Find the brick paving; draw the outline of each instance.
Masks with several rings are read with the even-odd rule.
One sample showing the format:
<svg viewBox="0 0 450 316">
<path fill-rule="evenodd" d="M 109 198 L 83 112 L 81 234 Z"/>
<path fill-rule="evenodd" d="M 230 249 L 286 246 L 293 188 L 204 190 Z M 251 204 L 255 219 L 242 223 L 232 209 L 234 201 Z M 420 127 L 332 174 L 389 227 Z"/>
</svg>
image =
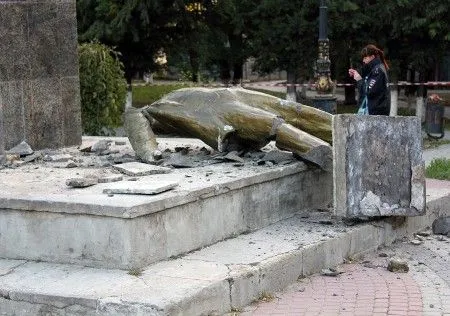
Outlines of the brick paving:
<svg viewBox="0 0 450 316">
<path fill-rule="evenodd" d="M 334 277 L 321 275 L 315 275 L 301 280 L 282 293 L 277 293 L 272 300 L 259 302 L 245 308 L 239 315 L 243 316 L 254 315 L 331 315 L 399 315 L 450 316 L 450 238 L 432 235 L 424 239 L 421 245 L 413 245 L 409 241 L 397 242 L 391 247 L 381 250 L 377 253 L 367 255 L 356 262 L 341 265 L 338 269 L 342 273 Z M 407 259 L 410 270 L 406 273 L 394 273 L 387 270 L 388 258 L 394 256 Z"/>
</svg>

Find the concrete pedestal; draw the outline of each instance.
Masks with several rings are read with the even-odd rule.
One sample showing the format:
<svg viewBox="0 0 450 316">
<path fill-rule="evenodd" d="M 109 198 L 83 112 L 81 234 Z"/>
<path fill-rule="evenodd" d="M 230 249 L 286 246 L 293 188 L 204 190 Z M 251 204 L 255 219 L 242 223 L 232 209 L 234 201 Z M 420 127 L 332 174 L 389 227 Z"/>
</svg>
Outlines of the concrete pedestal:
<svg viewBox="0 0 450 316">
<path fill-rule="evenodd" d="M 175 180 L 179 183 L 175 189 L 156 195 L 116 194 L 104 194 L 105 190 L 117 183 L 102 183 L 82 189 L 68 188 L 64 180 L 73 176 L 74 172 L 71 168 L 58 169 L 42 166 L 36 169 L 31 168 L 28 172 L 4 172 L 0 178 L 0 258 L 19 259 L 84 265 L 94 267 L 129 269 L 138 269 L 155 262 L 177 256 L 215 243 L 221 240 L 258 229 L 292 216 L 302 210 L 324 208 L 332 201 L 332 183 L 331 174 L 314 168 L 309 168 L 300 161 L 289 165 L 273 167 L 247 165 L 240 169 L 230 164 L 217 164 L 195 169 L 176 169 L 170 174 L 144 176 L 134 183 L 159 182 L 169 179 Z M 24 184 L 16 187 L 7 186 L 14 180 Z M 80 174 L 95 171 L 78 168 Z M 123 184 L 129 182 L 124 174 Z"/>
<path fill-rule="evenodd" d="M 337 112 L 337 101 L 336 103 L 337 98 L 332 95 L 317 95 L 312 98 L 313 104 L 314 107 L 324 111 L 332 114 L 336 114 Z"/>
<path fill-rule="evenodd" d="M 366 218 L 384 216 L 417 216 L 425 214 L 425 174 L 422 156 L 422 138 L 420 120 L 416 117 L 395 117 L 368 115 L 334 115 L 333 120 L 334 201 L 335 214 L 343 217 Z"/>
</svg>

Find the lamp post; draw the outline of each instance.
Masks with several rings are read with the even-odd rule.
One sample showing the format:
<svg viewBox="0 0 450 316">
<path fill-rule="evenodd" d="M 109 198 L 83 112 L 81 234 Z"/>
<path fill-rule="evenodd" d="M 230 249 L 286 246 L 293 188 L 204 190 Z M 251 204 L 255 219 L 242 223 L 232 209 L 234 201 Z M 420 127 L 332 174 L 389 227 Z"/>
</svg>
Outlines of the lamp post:
<svg viewBox="0 0 450 316">
<path fill-rule="evenodd" d="M 327 9 L 326 0 L 320 0 L 319 27 L 318 52 L 318 58 L 316 62 L 316 95 L 313 99 L 314 106 L 322 110 L 332 113 L 336 113 L 336 99 L 333 95 L 334 84 L 330 76 L 330 64 L 331 64 L 329 52 L 329 43 L 327 25 Z"/>
</svg>

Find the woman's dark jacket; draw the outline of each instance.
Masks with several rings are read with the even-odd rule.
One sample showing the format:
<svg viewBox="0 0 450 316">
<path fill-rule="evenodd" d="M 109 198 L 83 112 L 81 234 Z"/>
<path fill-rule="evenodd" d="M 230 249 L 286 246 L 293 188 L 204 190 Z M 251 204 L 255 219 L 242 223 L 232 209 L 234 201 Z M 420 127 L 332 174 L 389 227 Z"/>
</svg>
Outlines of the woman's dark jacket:
<svg viewBox="0 0 450 316">
<path fill-rule="evenodd" d="M 390 94 L 388 76 L 384 65 L 378 57 L 363 66 L 362 73 L 362 79 L 357 82 L 359 93 L 359 98 L 358 105 L 360 106 L 365 96 L 367 95 L 369 115 L 389 115 L 390 111 Z"/>
</svg>

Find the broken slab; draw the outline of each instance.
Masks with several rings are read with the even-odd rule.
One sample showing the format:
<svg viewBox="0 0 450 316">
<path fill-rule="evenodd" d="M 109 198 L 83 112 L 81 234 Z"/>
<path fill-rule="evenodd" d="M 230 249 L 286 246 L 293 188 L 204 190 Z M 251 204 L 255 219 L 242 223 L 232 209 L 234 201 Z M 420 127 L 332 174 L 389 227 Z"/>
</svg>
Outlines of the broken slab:
<svg viewBox="0 0 450 316">
<path fill-rule="evenodd" d="M 102 191 L 103 193 L 110 194 L 137 194 L 152 195 L 161 193 L 172 189 L 178 185 L 178 181 L 162 180 L 156 181 L 137 181 L 117 182 L 110 185 Z"/>
<path fill-rule="evenodd" d="M 351 218 L 364 218 L 382 216 L 416 216 L 425 214 L 425 185 L 424 164 L 422 158 L 422 142 L 421 127 L 419 119 L 415 117 L 361 116 L 355 115 L 336 115 L 333 119 L 333 149 L 334 171 L 334 211 L 336 215 Z"/>
<path fill-rule="evenodd" d="M 134 162 L 129 162 L 121 164 L 118 165 L 114 165 L 113 168 L 127 175 L 132 176 L 144 176 L 148 175 L 159 174 L 170 173 L 171 169 L 169 168 L 152 165 L 144 163 Z"/>
<path fill-rule="evenodd" d="M 108 183 L 121 181 L 123 180 L 123 176 L 121 175 L 108 175 L 110 176 L 105 176 L 101 177 L 98 179 L 98 183 Z"/>
</svg>

